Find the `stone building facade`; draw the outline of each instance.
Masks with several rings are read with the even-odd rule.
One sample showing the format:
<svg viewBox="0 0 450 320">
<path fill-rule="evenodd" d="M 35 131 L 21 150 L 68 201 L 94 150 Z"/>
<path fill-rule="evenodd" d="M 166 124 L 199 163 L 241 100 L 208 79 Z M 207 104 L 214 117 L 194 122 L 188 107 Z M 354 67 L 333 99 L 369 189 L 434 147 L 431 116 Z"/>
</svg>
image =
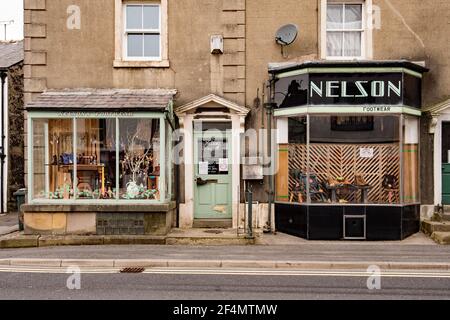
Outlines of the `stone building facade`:
<svg viewBox="0 0 450 320">
<path fill-rule="evenodd" d="M 24 88 L 23 77 L 23 42 L 0 42 L 0 69 L 4 73 L 5 86 L 3 87 L 5 98 L 5 137 L 5 152 L 6 156 L 5 163 L 5 175 L 3 180 L 5 197 L 4 206 L 4 211 L 17 211 L 17 205 L 16 200 L 13 194 L 19 189 L 24 188 L 24 109 L 23 92 Z"/>
<path fill-rule="evenodd" d="M 167 0 L 131 2 L 120 0 L 25 0 L 25 61 L 24 68 L 25 104 L 31 104 L 34 115 L 48 111 L 54 102 L 50 96 L 69 90 L 75 98 L 80 95 L 102 90 L 102 95 L 107 95 L 109 90 L 164 90 L 177 93 L 166 101 L 174 113 L 173 119 L 183 131 L 183 162 L 173 167 L 174 173 L 166 178 L 172 181 L 173 192 L 166 192 L 176 209 L 167 225 L 188 227 L 220 224 L 229 219 L 224 225 L 243 228 L 245 221 L 245 182 L 242 178 L 240 154 L 242 150 L 250 152 L 253 142 L 261 147 L 251 155 L 260 158 L 267 154 L 267 143 L 263 135 L 249 142 L 238 137 L 248 129 L 267 129 L 268 121 L 264 103 L 270 102 L 269 65 L 282 67 L 306 61 L 414 61 L 431 70 L 422 76 L 422 109 L 442 104 L 449 95 L 450 68 L 449 31 L 445 21 L 450 5 L 449 1 L 423 0 L 284 0 L 280 1 L 260 0 Z M 357 28 L 361 38 L 361 54 L 357 57 L 329 57 L 327 53 L 327 9 L 331 6 L 347 6 L 361 5 L 361 26 Z M 226 127 L 238 134 L 223 140 L 231 154 L 221 163 L 228 166 L 227 177 L 207 177 L 217 168 L 202 168 L 193 165 L 199 142 L 203 147 L 212 137 L 196 136 L 195 123 L 227 122 Z M 422 117 L 421 124 L 420 170 L 421 202 L 429 212 L 436 203 L 435 186 L 436 166 L 431 166 L 434 144 L 427 117 Z M 276 194 L 270 190 L 269 175 L 260 181 L 252 182 L 253 190 L 255 228 L 275 227 L 274 209 L 268 217 L 268 200 Z M 40 201 L 29 207 L 29 220 L 35 232 L 66 232 L 70 214 L 59 217 L 61 228 L 53 228 L 51 220 L 60 209 L 47 211 L 51 202 Z M 285 24 L 295 24 L 299 31 L 296 41 L 282 50 L 275 38 L 276 31 Z M 91 214 L 74 233 L 95 232 L 99 226 L 99 220 L 89 205 L 84 212 Z M 159 22 L 153 25 L 127 23 L 156 12 Z M 140 36 L 158 40 L 158 46 L 148 43 L 148 50 L 158 50 L 157 57 L 146 58 L 146 39 L 139 45 Z M 133 112 L 149 112 L 148 106 L 133 107 L 133 100 L 123 106 Z M 208 191 L 206 209 L 199 199 Z M 31 166 L 25 165 L 27 183 L 34 181 L 28 177 Z M 93 103 L 88 106 L 89 112 L 99 112 Z M 37 225 L 42 217 L 45 221 L 45 227 Z M 34 153 L 25 147 L 27 158 Z M 274 142 L 270 153 L 277 155 Z M 25 120 L 26 131 L 33 126 Z M 27 144 L 34 139 L 29 131 Z M 61 108 L 64 112 L 70 111 L 66 105 Z M 156 111 L 165 112 L 160 104 Z M 211 182 L 202 185 L 204 177 Z M 83 105 L 72 110 L 82 111 Z"/>
</svg>

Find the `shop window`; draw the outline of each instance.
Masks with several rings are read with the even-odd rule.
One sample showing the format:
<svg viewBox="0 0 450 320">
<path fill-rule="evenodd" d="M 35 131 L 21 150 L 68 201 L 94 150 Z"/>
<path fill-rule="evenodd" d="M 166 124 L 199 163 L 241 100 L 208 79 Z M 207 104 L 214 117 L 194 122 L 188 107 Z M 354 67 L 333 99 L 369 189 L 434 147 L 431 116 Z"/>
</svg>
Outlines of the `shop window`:
<svg viewBox="0 0 450 320">
<path fill-rule="evenodd" d="M 363 116 L 359 117 L 353 116 L 332 116 L 331 119 L 331 130 L 336 131 L 370 131 L 374 130 L 374 118 L 370 116 Z"/>
<path fill-rule="evenodd" d="M 167 146 L 161 151 L 161 118 L 119 118 L 48 119 L 33 119 L 31 116 L 32 128 L 30 170 L 32 174 L 28 183 L 33 186 L 30 193 L 33 200 L 72 201 L 99 201 L 103 202 L 125 200 L 147 200 L 151 201 L 166 200 L 172 194 L 170 191 L 173 168 L 168 153 L 171 148 Z M 164 126 L 163 136 L 170 135 L 170 130 Z M 166 159 L 161 163 L 161 156 Z M 162 192 L 165 198 L 160 198 Z"/>
<path fill-rule="evenodd" d="M 115 177 L 116 175 L 116 124 L 115 119 L 76 119 L 76 128 L 77 152 L 75 153 L 77 164 L 76 170 L 77 174 L 76 197 L 80 199 L 115 199 L 116 195 Z"/>
<path fill-rule="evenodd" d="M 297 118 L 289 118 L 288 121 L 288 139 L 289 143 L 307 144 L 306 143 L 307 134 L 306 117 L 299 117 Z"/>
<path fill-rule="evenodd" d="M 400 125 L 400 116 L 380 116 L 371 116 L 372 127 L 370 131 L 360 128 L 353 127 L 351 131 L 334 131 L 330 124 L 337 118 L 342 116 L 322 116 L 294 117 L 289 120 L 288 144 L 280 149 L 279 155 L 280 163 L 280 169 L 287 165 L 289 170 L 286 179 L 288 183 L 283 183 L 282 179 L 277 179 L 277 185 L 286 190 L 277 190 L 277 197 L 283 201 L 306 203 L 351 204 L 400 204 L 402 199 L 400 185 L 401 169 L 403 165 L 406 178 L 405 183 L 405 193 L 408 189 L 408 196 L 417 200 L 417 180 L 418 159 L 414 150 L 418 149 L 418 139 L 413 139 L 413 135 L 408 128 L 416 128 L 417 120 L 412 117 L 411 124 L 405 123 L 403 154 L 407 148 L 408 156 L 403 155 L 403 164 L 401 164 Z M 309 134 L 301 134 L 309 128 Z M 406 189 L 406 184 L 411 185 Z M 282 152 L 286 148 L 287 153 Z M 406 139 L 407 133 L 410 137 Z"/>
<path fill-rule="evenodd" d="M 364 57 L 364 23 L 363 18 L 364 12 L 362 3 L 337 3 L 329 0 L 326 9 L 326 51 L 327 57 L 333 58 L 347 58 Z"/>
<path fill-rule="evenodd" d="M 403 199 L 405 203 L 420 203 L 419 184 L 419 119 L 415 117 L 405 116 L 403 130 L 403 166 Z"/>
<path fill-rule="evenodd" d="M 139 199 L 159 199 L 160 163 L 160 125 L 158 119 L 119 119 L 120 143 L 119 159 L 120 163 L 119 195 L 120 199 L 134 200 Z"/>
<path fill-rule="evenodd" d="M 49 120 L 37 120 L 33 121 L 33 152 L 32 156 L 33 174 L 33 193 L 35 198 L 40 199 L 51 199 L 68 200 L 74 198 L 73 179 L 75 156 L 73 150 L 73 121 L 70 119 L 51 119 Z"/>
</svg>

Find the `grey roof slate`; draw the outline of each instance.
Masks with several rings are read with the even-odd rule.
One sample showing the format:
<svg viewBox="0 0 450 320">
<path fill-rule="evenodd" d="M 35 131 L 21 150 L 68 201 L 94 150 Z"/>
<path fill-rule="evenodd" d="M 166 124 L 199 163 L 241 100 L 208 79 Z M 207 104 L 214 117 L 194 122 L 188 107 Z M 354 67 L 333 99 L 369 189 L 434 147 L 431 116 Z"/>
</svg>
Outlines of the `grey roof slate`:
<svg viewBox="0 0 450 320">
<path fill-rule="evenodd" d="M 24 52 L 23 41 L 16 42 L 0 42 L 0 69 L 6 69 L 18 63 L 24 59 Z"/>
<path fill-rule="evenodd" d="M 27 110 L 53 110 L 72 111 L 95 110 L 109 111 L 110 110 L 158 110 L 165 109 L 176 93 L 176 90 L 170 89 L 71 89 L 69 90 L 50 90 L 43 93 L 26 106 Z"/>
</svg>

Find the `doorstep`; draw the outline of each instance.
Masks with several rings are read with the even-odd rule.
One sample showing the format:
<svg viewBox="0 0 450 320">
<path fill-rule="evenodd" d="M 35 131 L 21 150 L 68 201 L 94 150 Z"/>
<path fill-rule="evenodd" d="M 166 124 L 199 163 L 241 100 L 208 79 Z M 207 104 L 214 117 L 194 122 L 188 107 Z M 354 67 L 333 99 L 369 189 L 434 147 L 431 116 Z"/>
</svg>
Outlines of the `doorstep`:
<svg viewBox="0 0 450 320">
<path fill-rule="evenodd" d="M 248 239 L 246 234 L 241 230 L 230 228 L 225 229 L 221 228 L 214 229 L 208 228 L 198 228 L 184 229 L 176 228 L 171 230 L 167 236 L 166 244 L 175 245 L 179 245 L 183 244 L 188 245 L 240 245 L 255 244 L 259 243 L 261 233 L 259 230 L 255 230 L 255 235 L 253 239 Z"/>
<path fill-rule="evenodd" d="M 242 245 L 255 244 L 259 243 L 260 234 L 256 231 L 254 239 L 247 239 L 245 234 L 238 234 L 236 229 L 173 229 L 168 235 L 164 236 L 134 235 L 39 235 L 26 235 L 22 232 L 17 232 L 1 237 L 0 238 L 0 248 L 4 249 L 9 248 L 35 247 L 56 246 L 76 246 L 99 245 Z"/>
</svg>

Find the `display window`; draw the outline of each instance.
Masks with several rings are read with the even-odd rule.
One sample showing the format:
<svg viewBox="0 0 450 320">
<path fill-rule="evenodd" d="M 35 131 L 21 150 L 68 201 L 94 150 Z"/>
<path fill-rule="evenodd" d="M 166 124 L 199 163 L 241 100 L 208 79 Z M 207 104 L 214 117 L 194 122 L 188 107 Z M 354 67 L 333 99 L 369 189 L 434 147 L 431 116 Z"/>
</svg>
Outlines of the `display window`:
<svg viewBox="0 0 450 320">
<path fill-rule="evenodd" d="M 279 147 L 279 173 L 277 177 L 277 200 L 286 202 L 316 204 L 371 204 L 394 205 L 416 203 L 420 202 L 419 187 L 419 135 L 419 119 L 413 116 L 389 115 L 360 116 L 356 115 L 315 115 L 294 116 L 288 117 L 287 126 L 280 130 L 288 130 L 288 143 Z"/>
<path fill-rule="evenodd" d="M 30 161 L 28 166 L 31 173 L 28 181 L 32 186 L 31 199 L 38 201 L 88 201 L 111 202 L 119 201 L 130 202 L 135 200 L 144 201 L 161 201 L 172 197 L 169 188 L 173 170 L 168 147 L 161 147 L 170 131 L 167 127 L 163 117 L 121 118 L 116 117 L 102 118 L 70 118 L 64 119 L 31 117 Z"/>
</svg>

